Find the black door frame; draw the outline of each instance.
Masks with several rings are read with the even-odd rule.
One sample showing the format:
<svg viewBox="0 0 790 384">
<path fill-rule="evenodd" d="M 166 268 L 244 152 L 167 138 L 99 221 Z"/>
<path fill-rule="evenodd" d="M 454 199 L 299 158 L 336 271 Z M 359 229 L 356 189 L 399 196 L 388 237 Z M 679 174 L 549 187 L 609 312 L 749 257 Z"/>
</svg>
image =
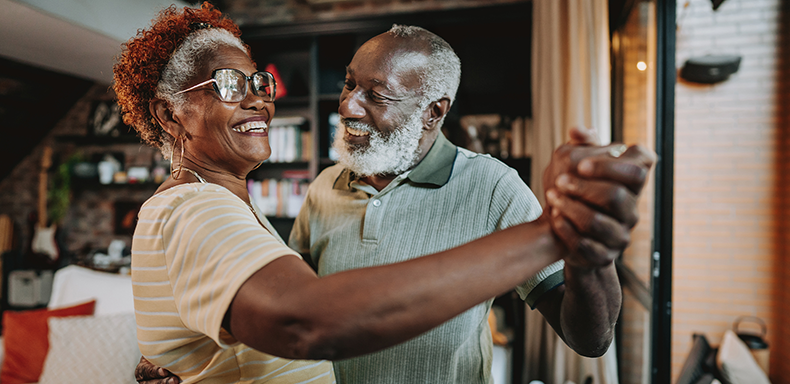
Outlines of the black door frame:
<svg viewBox="0 0 790 384">
<path fill-rule="evenodd" d="M 652 283 L 653 290 L 652 327 L 652 362 L 651 383 L 656 384 L 669 384 L 671 379 L 672 260 L 673 228 L 674 149 L 674 130 L 676 68 L 675 64 L 676 40 L 676 0 L 656 0 L 657 33 L 656 88 L 656 152 L 658 156 L 656 164 L 656 186 L 654 224 L 654 242 Z"/>
<path fill-rule="evenodd" d="M 650 383 L 655 384 L 671 384 L 671 358 L 672 268 L 674 161 L 674 98 L 676 77 L 675 60 L 676 0 L 653 0 L 656 5 L 656 99 L 655 133 L 657 161 L 655 165 L 655 206 L 653 221 L 653 242 L 651 256 L 651 275 L 649 285 L 638 278 L 634 272 L 623 263 L 617 262 L 618 273 L 622 285 L 633 293 L 635 298 L 645 309 L 650 311 L 651 322 L 650 337 Z M 622 73 L 621 54 L 613 51 L 612 98 L 612 138 L 622 142 L 623 83 L 615 78 Z M 623 25 L 639 0 L 628 0 L 619 2 L 619 19 L 613 25 L 615 29 Z"/>
</svg>

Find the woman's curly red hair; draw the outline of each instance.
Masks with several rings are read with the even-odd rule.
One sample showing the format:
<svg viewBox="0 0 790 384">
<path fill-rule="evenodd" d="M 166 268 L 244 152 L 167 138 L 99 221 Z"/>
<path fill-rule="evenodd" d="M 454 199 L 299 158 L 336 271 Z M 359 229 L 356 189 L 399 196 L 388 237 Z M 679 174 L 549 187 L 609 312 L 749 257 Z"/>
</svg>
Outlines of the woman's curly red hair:
<svg viewBox="0 0 790 384">
<path fill-rule="evenodd" d="M 162 74 L 172 55 L 192 31 L 191 24 L 196 23 L 208 23 L 211 27 L 225 29 L 238 38 L 241 34 L 239 27 L 208 2 L 204 2 L 200 9 L 185 7 L 181 13 L 173 4 L 162 11 L 153 22 L 151 28 L 147 30 L 140 29 L 135 37 L 123 44 L 123 50 L 114 68 L 114 90 L 123 115 L 124 122 L 137 130 L 144 141 L 158 148 L 163 144 L 163 130 L 154 122 L 149 110 L 149 102 L 154 97 Z"/>
</svg>

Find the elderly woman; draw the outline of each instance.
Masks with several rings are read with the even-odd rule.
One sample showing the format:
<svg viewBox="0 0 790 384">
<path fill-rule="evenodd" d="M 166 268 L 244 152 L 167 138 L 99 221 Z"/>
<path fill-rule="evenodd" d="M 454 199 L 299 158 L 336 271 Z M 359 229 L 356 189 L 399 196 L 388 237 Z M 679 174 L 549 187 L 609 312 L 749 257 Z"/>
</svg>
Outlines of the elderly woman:
<svg viewBox="0 0 790 384">
<path fill-rule="evenodd" d="M 421 334 L 473 306 L 509 290 L 568 252 L 553 234 L 547 215 L 535 222 L 516 226 L 448 251 L 392 265 L 343 272 L 321 278 L 295 252 L 285 246 L 270 224 L 252 206 L 246 187 L 246 175 L 270 156 L 267 128 L 273 116 L 276 84 L 271 74 L 257 70 L 235 24 L 206 3 L 199 9 L 165 9 L 150 28 L 127 42 L 115 70 L 115 88 L 125 121 L 139 132 L 143 140 L 171 157 L 171 176 L 142 207 L 132 245 L 132 272 L 139 346 L 144 358 L 179 375 L 185 382 L 332 383 L 334 379 L 330 362 L 303 359 L 340 359 L 380 350 Z M 553 166 L 550 178 L 579 162 L 570 158 L 572 150 L 557 152 L 566 167 Z M 627 239 L 627 226 L 614 229 Z M 565 217 L 582 214 L 569 209 Z M 556 214 L 555 227 L 564 220 Z"/>
</svg>

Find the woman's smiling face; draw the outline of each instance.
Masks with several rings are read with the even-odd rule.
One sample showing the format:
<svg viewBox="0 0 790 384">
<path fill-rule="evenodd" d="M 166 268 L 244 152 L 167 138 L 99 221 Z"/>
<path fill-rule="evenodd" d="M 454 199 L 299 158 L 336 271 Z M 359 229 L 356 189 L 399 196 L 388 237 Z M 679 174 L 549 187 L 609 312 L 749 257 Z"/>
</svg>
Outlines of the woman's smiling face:
<svg viewBox="0 0 790 384">
<path fill-rule="evenodd" d="M 265 102 L 263 98 L 254 94 L 249 86 L 245 98 L 239 102 L 222 102 L 211 83 L 186 93 L 188 102 L 184 108 L 173 113 L 186 130 L 185 157 L 201 167 L 243 176 L 258 163 L 269 158 L 271 151 L 268 138 L 268 127 L 274 114 L 274 106 L 272 102 Z M 196 77 L 190 81 L 186 88 L 210 79 L 214 70 L 225 68 L 237 69 L 248 76 L 256 72 L 256 67 L 245 52 L 235 47 L 221 46 L 206 58 Z"/>
</svg>

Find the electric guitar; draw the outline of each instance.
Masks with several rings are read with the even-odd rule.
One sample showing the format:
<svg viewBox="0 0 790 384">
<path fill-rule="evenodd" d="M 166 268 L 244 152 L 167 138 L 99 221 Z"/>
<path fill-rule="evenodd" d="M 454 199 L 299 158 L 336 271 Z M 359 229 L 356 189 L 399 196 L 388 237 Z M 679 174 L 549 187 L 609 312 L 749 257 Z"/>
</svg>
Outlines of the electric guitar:
<svg viewBox="0 0 790 384">
<path fill-rule="evenodd" d="M 47 197 L 48 181 L 47 179 L 48 171 L 52 164 L 51 160 L 52 152 L 51 147 L 47 146 L 44 150 L 41 161 L 41 165 L 39 175 L 38 198 L 38 220 L 34 230 L 34 234 L 31 243 L 31 248 L 34 253 L 46 255 L 52 261 L 56 261 L 59 256 L 57 244 L 55 240 L 56 226 L 55 224 L 48 226 Z"/>
</svg>

